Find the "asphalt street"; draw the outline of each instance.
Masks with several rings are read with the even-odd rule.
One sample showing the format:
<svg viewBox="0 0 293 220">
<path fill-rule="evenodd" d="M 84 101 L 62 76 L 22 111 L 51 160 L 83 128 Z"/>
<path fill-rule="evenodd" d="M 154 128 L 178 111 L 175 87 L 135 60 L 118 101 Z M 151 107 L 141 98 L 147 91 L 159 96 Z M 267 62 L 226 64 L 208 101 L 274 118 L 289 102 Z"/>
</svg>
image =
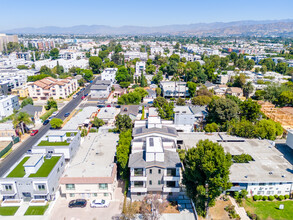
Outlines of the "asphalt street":
<svg viewBox="0 0 293 220">
<path fill-rule="evenodd" d="M 29 137 L 26 141 L 22 143 L 19 147 L 10 153 L 0 164 L 0 177 L 16 162 L 20 159 L 22 155 L 28 151 L 51 127 L 49 122 L 49 124 L 45 125 L 40 128 L 38 133 L 34 136 Z M 81 98 L 83 95 L 89 93 L 91 85 L 95 83 L 95 81 L 99 78 L 93 79 L 93 83 L 86 87 L 86 89 L 82 92 L 74 99 L 73 99 L 59 111 L 58 115 L 54 118 L 59 118 L 63 120 L 65 119 L 64 114 L 67 113 L 71 113 L 80 103 L 82 101 Z"/>
</svg>

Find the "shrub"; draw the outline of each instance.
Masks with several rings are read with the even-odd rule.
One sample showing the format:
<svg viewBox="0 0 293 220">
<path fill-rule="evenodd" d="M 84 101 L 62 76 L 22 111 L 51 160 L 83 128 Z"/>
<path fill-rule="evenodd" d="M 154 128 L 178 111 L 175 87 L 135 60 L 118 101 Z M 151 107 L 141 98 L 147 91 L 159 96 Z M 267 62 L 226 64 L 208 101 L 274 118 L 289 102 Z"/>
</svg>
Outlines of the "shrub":
<svg viewBox="0 0 293 220">
<path fill-rule="evenodd" d="M 247 215 L 250 219 L 252 218 L 252 214 L 248 211 L 246 211 Z"/>
<path fill-rule="evenodd" d="M 259 196 L 258 195 L 254 195 L 253 198 L 254 202 L 255 201 L 259 200 Z"/>
<path fill-rule="evenodd" d="M 259 195 L 259 200 L 262 200 L 263 198 L 263 196 Z"/>
<path fill-rule="evenodd" d="M 289 199 L 289 195 L 285 195 L 285 199 Z"/>
<path fill-rule="evenodd" d="M 264 201 L 268 200 L 268 196 L 263 196 L 263 201 Z"/>
<path fill-rule="evenodd" d="M 274 195 L 275 199 L 278 199 L 278 195 Z"/>
<path fill-rule="evenodd" d="M 89 132 L 92 133 L 94 133 L 98 131 L 97 129 L 93 128 L 91 128 Z"/>
<path fill-rule="evenodd" d="M 269 200 L 272 201 L 276 198 L 273 196 L 269 196 Z"/>
<path fill-rule="evenodd" d="M 284 196 L 282 195 L 281 195 L 277 198 L 281 201 L 282 200 L 284 200 Z"/>
<path fill-rule="evenodd" d="M 172 101 L 174 101 L 176 99 L 172 97 L 172 98 L 169 99 Z"/>
</svg>

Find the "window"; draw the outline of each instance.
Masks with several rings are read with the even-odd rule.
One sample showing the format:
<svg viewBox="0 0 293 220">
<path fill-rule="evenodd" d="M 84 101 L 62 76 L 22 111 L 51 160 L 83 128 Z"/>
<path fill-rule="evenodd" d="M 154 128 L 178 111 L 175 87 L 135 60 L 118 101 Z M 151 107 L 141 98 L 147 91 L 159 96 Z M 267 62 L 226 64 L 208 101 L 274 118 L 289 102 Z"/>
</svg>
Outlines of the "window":
<svg viewBox="0 0 293 220">
<path fill-rule="evenodd" d="M 45 185 L 38 185 L 38 190 L 43 191 L 41 190 L 45 190 Z"/>
<path fill-rule="evenodd" d="M 149 184 L 150 185 L 152 185 L 152 181 L 150 179 Z"/>
<path fill-rule="evenodd" d="M 161 183 L 160 179 L 159 181 L 158 179 L 158 185 L 162 184 Z"/>
<path fill-rule="evenodd" d="M 103 190 L 107 190 L 108 188 L 108 184 L 106 183 L 103 183 L 99 184 L 99 189 Z"/>
<path fill-rule="evenodd" d="M 168 168 L 167 171 L 167 176 L 176 176 L 176 168 Z"/>
<path fill-rule="evenodd" d="M 141 196 L 141 193 L 139 192 L 138 191 L 137 196 Z"/>
<path fill-rule="evenodd" d="M 149 174 L 152 174 L 152 169 L 150 169 L 149 172 Z"/>
<path fill-rule="evenodd" d="M 158 169 L 158 174 L 161 174 L 161 169 Z"/>
<path fill-rule="evenodd" d="M 12 185 L 5 185 L 5 191 L 12 191 Z"/>
<path fill-rule="evenodd" d="M 143 181 L 134 181 L 134 187 L 143 187 Z"/>
<path fill-rule="evenodd" d="M 167 181 L 166 184 L 167 187 L 176 187 L 176 185 L 175 181 Z"/>
<path fill-rule="evenodd" d="M 74 197 L 76 195 L 74 193 L 70 193 L 70 197 Z"/>
<path fill-rule="evenodd" d="M 134 176 L 143 176 L 143 168 L 135 168 L 134 171 Z"/>
<path fill-rule="evenodd" d="M 75 184 L 66 184 L 66 189 L 69 190 L 75 190 Z"/>
<path fill-rule="evenodd" d="M 109 195 L 109 193 L 104 193 L 104 197 L 108 197 Z"/>
</svg>

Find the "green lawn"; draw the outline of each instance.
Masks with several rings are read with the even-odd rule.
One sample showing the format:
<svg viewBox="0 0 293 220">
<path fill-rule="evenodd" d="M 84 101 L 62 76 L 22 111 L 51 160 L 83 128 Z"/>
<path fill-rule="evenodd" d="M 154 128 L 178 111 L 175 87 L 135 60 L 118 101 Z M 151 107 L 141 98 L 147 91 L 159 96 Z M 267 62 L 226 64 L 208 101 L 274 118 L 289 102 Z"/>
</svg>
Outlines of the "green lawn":
<svg viewBox="0 0 293 220">
<path fill-rule="evenodd" d="M 52 142 L 46 141 L 42 141 L 37 145 L 40 146 L 67 146 L 71 144 L 66 142 L 68 141 L 58 142 Z"/>
<path fill-rule="evenodd" d="M 25 173 L 25 171 L 23 165 L 30 157 L 25 157 L 9 174 L 7 177 L 7 178 L 20 177 L 24 177 Z"/>
<path fill-rule="evenodd" d="M 78 133 L 76 132 L 70 132 L 66 132 L 66 137 L 71 137 L 71 134 L 73 133 L 74 135 L 74 136 Z"/>
<path fill-rule="evenodd" d="M 0 216 L 13 216 L 16 212 L 18 210 L 19 206 L 14 206 L 16 207 L 0 207 Z"/>
<path fill-rule="evenodd" d="M 44 163 L 42 165 L 35 174 L 30 174 L 29 177 L 47 177 L 50 173 L 51 171 L 59 160 L 60 158 L 60 156 L 53 156 L 49 159 L 44 159 Z"/>
<path fill-rule="evenodd" d="M 44 206 L 30 206 L 27 210 L 24 215 L 43 215 L 47 209 L 48 207 L 48 205 Z"/>
<path fill-rule="evenodd" d="M 251 199 L 247 199 L 244 203 L 245 210 L 257 214 L 260 218 L 261 219 L 269 219 L 288 220 L 292 220 L 293 218 L 293 201 L 265 201 L 252 201 Z M 279 210 L 279 206 L 280 204 L 284 204 L 284 208 L 283 210 Z"/>
</svg>

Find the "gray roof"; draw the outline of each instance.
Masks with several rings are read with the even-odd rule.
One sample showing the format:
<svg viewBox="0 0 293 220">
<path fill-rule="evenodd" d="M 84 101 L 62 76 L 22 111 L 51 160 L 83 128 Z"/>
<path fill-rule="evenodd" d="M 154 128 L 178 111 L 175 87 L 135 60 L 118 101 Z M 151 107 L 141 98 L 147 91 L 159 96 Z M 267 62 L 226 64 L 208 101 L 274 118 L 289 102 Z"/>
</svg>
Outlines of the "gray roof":
<svg viewBox="0 0 293 220">
<path fill-rule="evenodd" d="M 105 90 L 110 86 L 106 85 L 92 85 L 91 88 L 91 90 Z"/>
<path fill-rule="evenodd" d="M 29 104 L 25 106 L 19 111 L 22 112 L 27 112 L 30 116 L 34 116 L 36 112 L 42 112 L 43 107 L 41 106 L 34 106 L 30 104 Z"/>
<path fill-rule="evenodd" d="M 207 113 L 206 106 L 190 106 L 190 110 L 191 110 L 193 114 L 197 114 L 201 112 L 203 113 Z"/>
<path fill-rule="evenodd" d="M 111 85 L 111 81 L 109 80 L 97 80 L 95 84 L 96 85 L 109 85 L 107 86 Z"/>
<path fill-rule="evenodd" d="M 124 115 L 123 114 L 129 115 L 132 114 L 132 115 L 137 116 L 139 113 L 140 108 L 141 110 L 141 106 L 139 105 L 124 105 L 121 107 L 120 114 Z"/>
<path fill-rule="evenodd" d="M 128 166 L 131 167 L 140 167 L 138 168 L 145 167 L 159 166 L 162 167 L 181 167 L 181 164 L 179 156 L 177 152 L 174 152 L 166 150 L 165 152 L 164 150 L 164 162 L 153 161 L 147 162 L 146 163 L 145 156 L 145 152 L 140 152 L 134 153 L 130 155 L 129 160 Z"/>
<path fill-rule="evenodd" d="M 163 126 L 162 128 L 155 128 L 157 127 L 151 128 L 147 128 L 143 127 L 133 128 L 133 137 L 142 135 L 146 134 L 159 133 L 171 136 L 177 137 L 178 135 L 176 129 L 177 128 Z"/>
</svg>

